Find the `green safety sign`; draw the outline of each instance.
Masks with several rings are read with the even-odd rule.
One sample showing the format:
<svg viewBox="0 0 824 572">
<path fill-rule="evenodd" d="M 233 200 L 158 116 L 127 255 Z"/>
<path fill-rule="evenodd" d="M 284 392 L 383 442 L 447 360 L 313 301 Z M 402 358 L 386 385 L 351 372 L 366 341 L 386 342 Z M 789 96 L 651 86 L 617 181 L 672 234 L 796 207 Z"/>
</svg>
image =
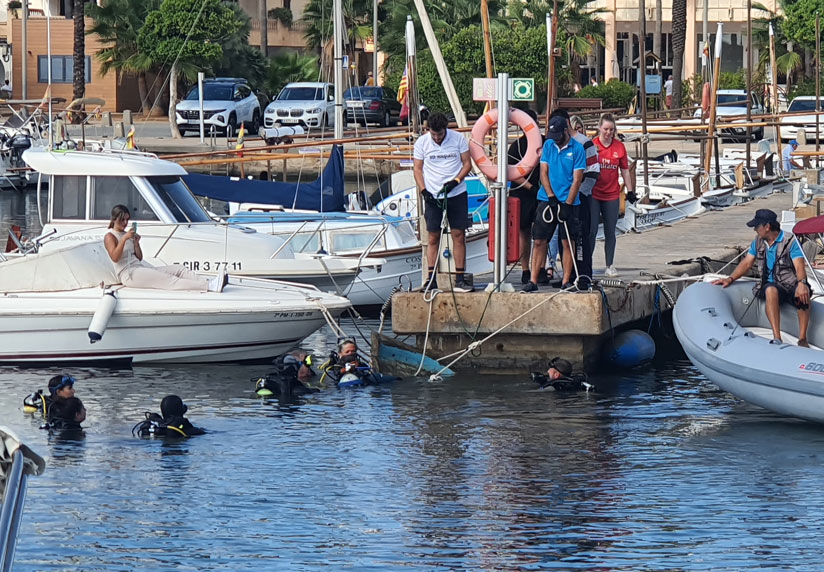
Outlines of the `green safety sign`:
<svg viewBox="0 0 824 572">
<path fill-rule="evenodd" d="M 531 101 L 535 99 L 535 95 L 534 78 L 514 78 L 510 80 L 510 95 L 509 99 L 512 101 Z"/>
</svg>

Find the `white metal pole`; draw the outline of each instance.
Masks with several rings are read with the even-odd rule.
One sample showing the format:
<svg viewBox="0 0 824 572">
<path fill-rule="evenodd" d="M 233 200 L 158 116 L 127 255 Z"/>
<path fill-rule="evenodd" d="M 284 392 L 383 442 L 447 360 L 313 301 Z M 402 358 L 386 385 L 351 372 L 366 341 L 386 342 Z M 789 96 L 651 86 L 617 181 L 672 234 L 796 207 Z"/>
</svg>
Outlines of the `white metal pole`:
<svg viewBox="0 0 824 572">
<path fill-rule="evenodd" d="M 198 72 L 198 91 L 199 113 L 199 124 L 200 140 L 201 144 L 205 143 L 205 135 L 204 112 L 204 95 L 203 90 L 204 72 Z"/>
<path fill-rule="evenodd" d="M 52 119 L 53 115 L 53 100 L 51 91 L 52 85 L 52 59 L 51 44 L 50 23 L 51 17 L 49 4 L 45 2 L 47 33 L 47 82 L 48 80 L 46 93 L 48 97 L 48 103 L 49 129 L 49 142 L 48 149 L 52 150 L 54 142 L 53 123 Z M 24 82 L 24 90 L 27 88 Z M 25 4 L 29 0 L 24 0 Z"/>
<path fill-rule="evenodd" d="M 341 36 L 342 28 L 342 4 L 341 0 L 334 0 L 333 14 L 334 34 L 333 38 L 334 44 L 334 72 L 335 98 L 334 135 L 335 139 L 342 139 L 343 135 L 344 112 L 343 105 L 343 60 Z"/>
<path fill-rule="evenodd" d="M 495 268 L 497 272 L 495 282 L 499 287 L 505 281 L 507 262 L 507 167 L 508 154 L 507 135 L 509 119 L 509 73 L 499 73 L 498 78 L 498 151 L 497 155 L 498 167 L 498 191 L 496 197 L 496 261 Z"/>
</svg>

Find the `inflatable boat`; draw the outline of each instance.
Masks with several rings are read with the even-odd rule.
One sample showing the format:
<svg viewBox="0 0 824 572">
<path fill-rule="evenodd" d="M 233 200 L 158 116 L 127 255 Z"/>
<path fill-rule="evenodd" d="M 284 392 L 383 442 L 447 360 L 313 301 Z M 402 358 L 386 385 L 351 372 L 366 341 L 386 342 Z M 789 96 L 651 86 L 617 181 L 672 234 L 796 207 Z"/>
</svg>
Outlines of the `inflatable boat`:
<svg viewBox="0 0 824 572">
<path fill-rule="evenodd" d="M 689 359 L 702 373 L 719 387 L 746 401 L 779 414 L 824 423 L 824 351 L 818 348 L 824 346 L 824 304 L 814 298 L 808 337 L 811 348 L 798 347 L 794 342 L 798 332 L 797 310 L 789 304 L 781 304 L 781 326 L 783 343 L 771 343 L 772 336 L 763 301 L 753 297 L 753 281 L 740 280 L 727 288 L 704 282 L 691 285 L 679 297 L 673 312 L 673 321 L 676 334 Z"/>
</svg>

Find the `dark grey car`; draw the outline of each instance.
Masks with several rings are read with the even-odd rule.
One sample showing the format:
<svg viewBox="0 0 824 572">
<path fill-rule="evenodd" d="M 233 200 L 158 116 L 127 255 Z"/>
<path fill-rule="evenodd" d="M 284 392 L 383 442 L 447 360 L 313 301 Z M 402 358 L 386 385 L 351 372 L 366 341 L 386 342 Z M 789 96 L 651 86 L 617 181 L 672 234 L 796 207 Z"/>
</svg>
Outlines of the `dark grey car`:
<svg viewBox="0 0 824 572">
<path fill-rule="evenodd" d="M 346 119 L 346 123 L 355 122 L 365 125 L 367 123 L 377 123 L 383 127 L 396 124 L 399 120 L 401 105 L 396 98 L 396 93 L 391 88 L 379 86 L 350 87 L 344 94 Z"/>
</svg>

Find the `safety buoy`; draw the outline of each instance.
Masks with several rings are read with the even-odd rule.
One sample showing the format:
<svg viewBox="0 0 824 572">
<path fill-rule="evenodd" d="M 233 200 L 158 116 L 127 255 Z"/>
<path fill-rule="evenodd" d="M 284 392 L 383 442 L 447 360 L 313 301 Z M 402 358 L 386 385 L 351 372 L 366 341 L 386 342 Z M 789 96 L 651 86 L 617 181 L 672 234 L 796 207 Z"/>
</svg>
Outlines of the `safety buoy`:
<svg viewBox="0 0 824 572">
<path fill-rule="evenodd" d="M 101 340 L 106 330 L 109 321 L 115 309 L 117 301 L 114 291 L 110 290 L 106 290 L 100 300 L 97 308 L 94 314 L 88 330 L 88 334 L 91 344 L 95 343 Z"/>
<path fill-rule="evenodd" d="M 522 129 L 527 138 L 527 149 L 519 164 L 507 166 L 507 180 L 513 180 L 526 177 L 539 162 L 542 145 L 540 130 L 537 124 L 527 113 L 514 108 L 510 112 L 510 120 Z M 498 122 L 498 109 L 496 108 L 487 112 L 477 120 L 471 132 L 470 149 L 470 155 L 483 174 L 489 179 L 495 181 L 498 177 L 498 165 L 487 157 L 484 147 L 485 138 L 488 133 Z"/>
</svg>

